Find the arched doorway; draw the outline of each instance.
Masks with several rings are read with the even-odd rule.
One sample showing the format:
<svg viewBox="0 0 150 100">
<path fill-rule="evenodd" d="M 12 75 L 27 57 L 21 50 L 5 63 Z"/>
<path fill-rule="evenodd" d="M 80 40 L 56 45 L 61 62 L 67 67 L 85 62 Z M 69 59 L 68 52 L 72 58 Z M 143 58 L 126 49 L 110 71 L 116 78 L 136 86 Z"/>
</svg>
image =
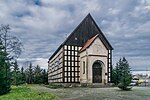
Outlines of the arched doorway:
<svg viewBox="0 0 150 100">
<path fill-rule="evenodd" d="M 102 65 L 101 61 L 97 61 L 93 64 L 92 68 L 93 74 L 93 83 L 102 83 Z"/>
</svg>

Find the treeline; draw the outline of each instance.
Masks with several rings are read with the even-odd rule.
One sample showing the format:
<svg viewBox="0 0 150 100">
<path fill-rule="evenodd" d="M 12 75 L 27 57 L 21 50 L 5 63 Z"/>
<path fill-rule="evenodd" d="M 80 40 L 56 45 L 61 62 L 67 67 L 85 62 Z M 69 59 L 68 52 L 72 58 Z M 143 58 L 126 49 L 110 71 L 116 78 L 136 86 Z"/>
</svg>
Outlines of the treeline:
<svg viewBox="0 0 150 100">
<path fill-rule="evenodd" d="M 22 51 L 22 44 L 17 37 L 13 36 L 8 33 L 10 33 L 10 29 L 9 25 L 0 25 L 0 95 L 8 93 L 11 89 L 11 84 L 16 85 L 28 83 L 26 84 L 45 84 L 49 83 L 47 81 L 47 71 L 45 69 L 41 69 L 40 66 L 33 66 L 32 63 L 24 69 L 24 67 L 20 68 L 19 67 L 17 63 L 17 59 L 20 55 Z"/>
<path fill-rule="evenodd" d="M 27 65 L 25 70 L 24 67 L 19 68 L 18 63 L 17 65 L 17 61 L 15 61 L 15 64 L 14 62 L 13 67 L 11 73 L 11 77 L 12 75 L 11 80 L 11 84 L 16 85 L 16 86 L 22 84 L 48 84 L 48 75 L 46 70 L 41 68 L 39 65 L 35 66 L 33 66 L 31 62 L 28 67 Z"/>
</svg>

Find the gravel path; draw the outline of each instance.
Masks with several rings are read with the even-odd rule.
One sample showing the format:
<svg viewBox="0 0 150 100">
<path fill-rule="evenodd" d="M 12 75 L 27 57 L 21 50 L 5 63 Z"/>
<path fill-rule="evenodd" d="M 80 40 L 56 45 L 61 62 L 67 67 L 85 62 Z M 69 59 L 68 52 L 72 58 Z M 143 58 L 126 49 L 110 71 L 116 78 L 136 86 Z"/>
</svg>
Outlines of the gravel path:
<svg viewBox="0 0 150 100">
<path fill-rule="evenodd" d="M 44 91 L 52 93 L 56 95 L 61 99 L 59 100 L 150 100 L 150 87 L 134 87 L 132 91 L 122 91 L 115 87 L 115 88 L 85 88 L 65 88 L 53 89 L 47 88 L 43 86 L 35 86 L 31 88 L 34 90 Z"/>
</svg>

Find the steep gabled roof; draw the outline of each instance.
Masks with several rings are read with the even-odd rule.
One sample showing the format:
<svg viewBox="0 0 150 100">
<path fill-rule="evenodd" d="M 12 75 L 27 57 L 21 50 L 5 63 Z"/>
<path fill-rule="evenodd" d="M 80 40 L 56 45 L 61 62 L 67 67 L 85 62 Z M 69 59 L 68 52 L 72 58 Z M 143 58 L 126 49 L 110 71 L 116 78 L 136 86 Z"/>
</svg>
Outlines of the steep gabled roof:
<svg viewBox="0 0 150 100">
<path fill-rule="evenodd" d="M 88 40 L 84 46 L 84 47 L 81 48 L 80 52 L 81 52 L 87 49 L 94 41 L 98 36 L 98 34 L 96 35 L 89 40 Z"/>
<path fill-rule="evenodd" d="M 75 45 L 82 46 L 91 38 L 97 34 L 99 34 L 99 36 L 101 40 L 105 45 L 107 49 L 113 50 L 112 46 L 110 44 L 100 29 L 92 17 L 90 13 L 89 13 L 77 27 L 68 37 L 64 42 L 64 44 L 71 45 Z M 76 40 L 77 38 L 79 40 Z M 76 36 L 76 39 L 75 38 Z"/>
<path fill-rule="evenodd" d="M 75 29 L 68 37 L 59 47 L 55 52 L 49 59 L 49 60 L 53 58 L 55 55 L 61 48 L 62 47 L 65 45 L 74 45 L 82 47 L 84 46 L 86 42 L 94 36 L 98 34 L 99 34 L 99 37 L 102 42 L 106 47 L 107 49 L 112 50 L 113 50 L 112 46 L 110 44 L 100 29 L 92 17 L 90 13 L 83 19 L 83 20 Z"/>
</svg>

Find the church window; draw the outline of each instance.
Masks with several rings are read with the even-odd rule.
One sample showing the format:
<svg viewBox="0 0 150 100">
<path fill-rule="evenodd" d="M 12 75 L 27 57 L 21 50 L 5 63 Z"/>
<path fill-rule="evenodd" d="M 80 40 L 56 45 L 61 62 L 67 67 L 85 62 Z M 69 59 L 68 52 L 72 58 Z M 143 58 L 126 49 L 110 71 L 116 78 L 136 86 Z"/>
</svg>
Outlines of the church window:
<svg viewBox="0 0 150 100">
<path fill-rule="evenodd" d="M 68 46 L 68 50 L 70 50 L 70 46 Z"/>
<path fill-rule="evenodd" d="M 67 51 L 65 51 L 65 55 L 67 55 Z"/>
<path fill-rule="evenodd" d="M 67 49 L 67 46 L 65 44 L 65 49 Z"/>
<path fill-rule="evenodd" d="M 70 51 L 68 51 L 68 55 L 70 55 Z"/>
<path fill-rule="evenodd" d="M 85 74 L 85 61 L 83 61 L 83 74 Z"/>
</svg>

